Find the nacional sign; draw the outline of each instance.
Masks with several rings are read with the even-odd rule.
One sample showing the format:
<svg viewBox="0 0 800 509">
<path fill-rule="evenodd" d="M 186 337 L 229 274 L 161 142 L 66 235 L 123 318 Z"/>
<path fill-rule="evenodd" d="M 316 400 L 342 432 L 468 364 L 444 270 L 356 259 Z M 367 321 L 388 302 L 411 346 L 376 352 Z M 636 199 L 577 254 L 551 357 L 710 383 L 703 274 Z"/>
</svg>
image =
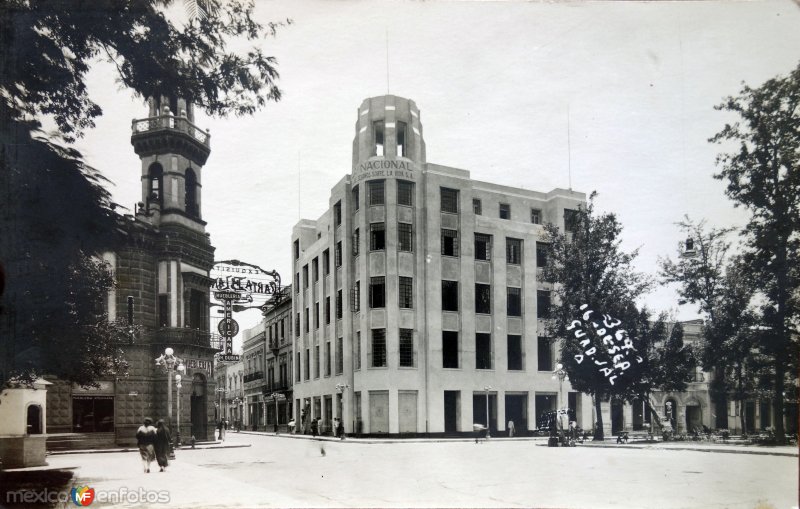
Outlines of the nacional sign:
<svg viewBox="0 0 800 509">
<path fill-rule="evenodd" d="M 409 180 L 415 180 L 417 172 L 414 166 L 414 163 L 406 159 L 373 158 L 358 165 L 353 169 L 352 180 L 351 184 L 355 184 L 363 180 L 383 178 L 393 178 Z"/>
</svg>

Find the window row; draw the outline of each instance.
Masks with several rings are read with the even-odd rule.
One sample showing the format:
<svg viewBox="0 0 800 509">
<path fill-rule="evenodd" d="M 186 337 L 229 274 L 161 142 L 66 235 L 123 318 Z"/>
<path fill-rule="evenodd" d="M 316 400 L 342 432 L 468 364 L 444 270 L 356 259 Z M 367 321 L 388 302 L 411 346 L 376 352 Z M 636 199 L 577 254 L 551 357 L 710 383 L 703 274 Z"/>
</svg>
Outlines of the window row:
<svg viewBox="0 0 800 509">
<path fill-rule="evenodd" d="M 332 368 L 335 369 L 334 374 L 339 375 L 343 373 L 344 369 L 344 363 L 343 338 L 337 338 L 336 345 L 335 359 L 332 358 L 331 341 L 326 341 L 324 345 L 324 358 L 320 358 L 320 346 L 315 344 L 314 349 L 313 363 L 314 373 L 314 378 L 319 378 L 321 373 L 321 362 L 322 364 L 322 372 L 325 377 L 330 377 L 332 373 Z M 303 380 L 308 381 L 311 377 L 312 358 L 310 348 L 305 348 L 305 364 L 302 364 L 301 353 L 297 351 L 296 359 L 295 381 L 299 382 Z"/>
<path fill-rule="evenodd" d="M 458 331 L 442 331 L 442 367 L 452 369 L 461 368 L 461 354 L 462 348 Z M 474 346 L 475 362 L 475 369 L 495 369 L 494 348 L 491 333 L 476 333 Z M 510 371 L 525 371 L 525 356 L 524 345 L 521 335 L 508 334 L 506 338 L 506 369 Z M 537 371 L 554 371 L 554 343 L 551 338 L 539 337 L 537 341 Z"/>
<path fill-rule="evenodd" d="M 385 180 L 373 180 L 366 183 L 367 195 L 366 199 L 368 206 L 385 205 Z M 397 205 L 410 206 L 414 206 L 414 183 L 409 181 L 401 180 L 396 180 L 397 185 L 396 188 L 397 193 L 396 197 Z M 354 185 L 351 191 L 353 206 L 356 211 L 360 209 L 360 190 L 359 185 Z M 341 202 L 337 202 L 334 212 L 335 226 L 341 225 Z"/>
<path fill-rule="evenodd" d="M 442 280 L 442 311 L 459 311 L 459 281 Z M 482 314 L 492 314 L 492 292 L 491 285 L 475 283 L 475 313 Z M 522 316 L 522 293 L 520 287 L 506 287 L 506 315 L 511 316 Z M 541 319 L 551 318 L 551 292 L 547 290 L 537 290 L 537 316 Z"/>
<path fill-rule="evenodd" d="M 325 249 L 321 257 L 322 261 L 322 275 L 326 276 L 330 274 L 330 256 L 329 249 Z M 313 282 L 318 282 L 320 277 L 319 262 L 319 257 L 315 257 L 311 262 L 311 277 L 313 277 Z M 303 288 L 308 288 L 310 280 L 309 277 L 309 264 L 302 266 L 302 278 Z M 301 286 L 301 272 L 295 272 L 294 284 L 295 292 L 299 293 Z M 299 240 L 294 241 L 296 259 L 299 259 Z M 337 268 L 340 264 L 340 260 L 341 256 L 340 251 L 340 245 L 337 252 Z"/>
</svg>

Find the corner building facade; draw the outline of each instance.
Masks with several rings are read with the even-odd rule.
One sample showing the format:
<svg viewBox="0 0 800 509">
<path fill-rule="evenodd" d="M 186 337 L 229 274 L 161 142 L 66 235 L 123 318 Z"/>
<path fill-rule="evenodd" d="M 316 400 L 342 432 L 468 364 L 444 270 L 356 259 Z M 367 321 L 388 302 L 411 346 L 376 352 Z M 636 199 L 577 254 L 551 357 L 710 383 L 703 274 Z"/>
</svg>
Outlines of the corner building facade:
<svg viewBox="0 0 800 509">
<path fill-rule="evenodd" d="M 420 113 L 413 101 L 390 95 L 366 99 L 359 108 L 353 150 L 353 170 L 332 188 L 328 211 L 316 221 L 302 220 L 294 227 L 292 240 L 293 284 L 295 420 L 307 432 L 310 419 L 321 419 L 321 432 L 330 432 L 335 418 L 343 419 L 346 433 L 427 435 L 473 433 L 473 423 L 487 424 L 487 416 L 492 431 L 505 430 L 510 420 L 519 434 L 535 427 L 540 413 L 568 405 L 576 411 L 579 426 L 592 427 L 592 402 L 553 376 L 557 347 L 544 333 L 542 319 L 548 312 L 550 293 L 537 279 L 537 269 L 545 260 L 537 251 L 545 221 L 564 225 L 564 216 L 585 202 L 585 194 L 559 189 L 544 193 L 471 180 L 469 171 L 427 163 Z"/>
</svg>

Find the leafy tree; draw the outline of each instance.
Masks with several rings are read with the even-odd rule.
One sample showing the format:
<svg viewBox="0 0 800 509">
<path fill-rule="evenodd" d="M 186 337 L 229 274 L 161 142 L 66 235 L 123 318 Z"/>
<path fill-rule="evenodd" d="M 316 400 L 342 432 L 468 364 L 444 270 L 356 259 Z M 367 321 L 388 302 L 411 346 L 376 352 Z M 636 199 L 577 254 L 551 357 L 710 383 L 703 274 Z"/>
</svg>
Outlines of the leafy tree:
<svg viewBox="0 0 800 509">
<path fill-rule="evenodd" d="M 773 360 L 773 408 L 776 419 L 776 438 L 784 439 L 784 394 L 790 357 L 797 354 L 798 323 L 800 317 L 800 183 L 800 65 L 786 76 L 770 79 L 758 88 L 744 86 L 738 96 L 726 98 L 716 109 L 734 113 L 739 117 L 738 121 L 727 125 L 709 141 L 732 147 L 718 156 L 717 163 L 721 170 L 714 178 L 727 182 L 726 195 L 738 206 L 745 206 L 752 214 L 743 232 L 748 270 L 757 276 L 758 289 L 769 302 L 764 311 L 765 325 L 769 331 L 762 344 L 764 353 Z"/>
<path fill-rule="evenodd" d="M 579 209 L 565 226 L 567 231 L 562 231 L 556 224 L 545 225 L 546 254 L 547 262 L 540 277 L 543 282 L 552 283 L 554 296 L 550 320 L 546 323 L 549 336 L 564 339 L 561 343 L 561 361 L 575 389 L 593 396 L 598 423 L 595 427 L 595 439 L 603 440 L 603 427 L 600 403 L 610 397 L 617 389 L 610 382 L 610 377 L 615 375 L 600 370 L 593 360 L 578 362 L 576 356 L 585 355 L 586 350 L 595 347 L 599 362 L 612 362 L 603 343 L 604 334 L 598 334 L 598 328 L 587 323 L 593 316 L 583 316 L 590 310 L 595 313 L 594 318 L 604 319 L 603 314 L 613 317 L 627 316 L 634 307 L 634 301 L 653 285 L 649 278 L 633 269 L 632 263 L 638 252 L 625 253 L 620 248 L 622 227 L 613 213 L 597 214 L 594 209 L 594 192 L 587 205 Z M 579 338 L 592 343 L 583 345 L 572 339 L 576 334 L 574 320 L 583 323 L 582 332 L 588 336 Z M 617 388 L 624 384 L 623 379 L 618 376 Z"/>
<path fill-rule="evenodd" d="M 283 23 L 261 25 L 252 18 L 254 4 L 236 0 L 198 0 L 190 3 L 196 14 L 185 26 L 175 26 L 163 13 L 173 4 L 172 0 L 134 0 L 129 2 L 61 0 L 5 0 L 0 7 L 0 154 L 0 262 L 6 277 L 0 319 L 2 366 L 0 382 L 17 373 L 51 373 L 82 384 L 90 384 L 104 373 L 122 367 L 113 340 L 126 331 L 110 325 L 98 310 L 111 283 L 93 257 L 105 250 L 113 250 L 122 241 L 120 224 L 100 173 L 84 164 L 81 155 L 68 145 L 84 132 L 103 111 L 89 96 L 85 77 L 94 62 L 104 58 L 114 64 L 120 84 L 143 98 L 160 95 L 183 97 L 211 115 L 251 114 L 269 101 L 280 100 L 275 59 L 256 49 L 236 52 L 226 49 L 238 41 L 253 41 L 274 34 Z M 42 118 L 52 118 L 59 131 L 47 139 L 40 130 Z"/>
</svg>

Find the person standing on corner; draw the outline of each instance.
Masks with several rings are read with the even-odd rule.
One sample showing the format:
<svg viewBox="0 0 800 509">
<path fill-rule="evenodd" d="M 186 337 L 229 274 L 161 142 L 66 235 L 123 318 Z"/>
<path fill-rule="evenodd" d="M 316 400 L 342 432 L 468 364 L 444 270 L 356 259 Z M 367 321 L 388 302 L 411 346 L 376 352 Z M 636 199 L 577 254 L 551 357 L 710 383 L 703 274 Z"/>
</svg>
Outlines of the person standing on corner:
<svg viewBox="0 0 800 509">
<path fill-rule="evenodd" d="M 156 435 L 156 430 L 152 425 L 152 420 L 148 417 L 143 420 L 143 425 L 138 428 L 136 434 L 137 442 L 145 473 L 150 473 L 150 464 L 155 458 L 155 453 L 154 446 Z"/>
<path fill-rule="evenodd" d="M 160 471 L 164 472 L 169 463 L 168 459 L 171 445 L 171 439 L 169 430 L 161 418 L 157 422 L 155 442 L 154 445 L 154 449 L 157 462 L 160 467 Z"/>
<path fill-rule="evenodd" d="M 508 435 L 510 438 L 515 436 L 515 426 L 513 420 L 509 420 L 508 423 L 507 427 L 508 431 Z"/>
<path fill-rule="evenodd" d="M 339 419 L 337 425 L 336 433 L 340 440 L 344 440 L 345 438 L 345 434 L 343 422 L 341 419 Z"/>
<path fill-rule="evenodd" d="M 312 437 L 314 437 L 318 436 L 318 423 L 317 419 L 312 419 L 311 422 L 311 429 Z"/>
</svg>

